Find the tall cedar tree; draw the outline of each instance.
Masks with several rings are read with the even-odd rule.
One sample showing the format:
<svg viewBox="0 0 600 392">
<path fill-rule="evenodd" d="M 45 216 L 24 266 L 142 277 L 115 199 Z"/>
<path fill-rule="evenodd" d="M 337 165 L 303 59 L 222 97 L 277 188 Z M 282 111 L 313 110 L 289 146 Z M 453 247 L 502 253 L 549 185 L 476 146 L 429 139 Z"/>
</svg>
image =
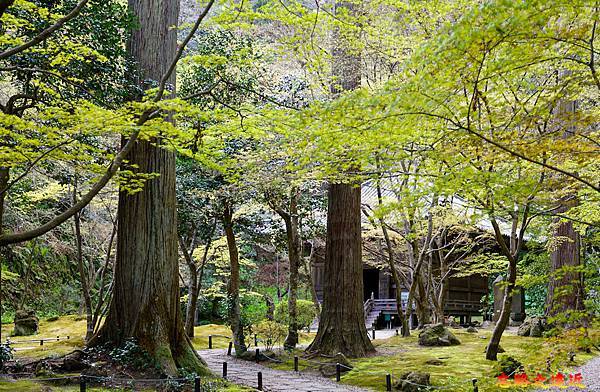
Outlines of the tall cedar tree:
<svg viewBox="0 0 600 392">
<path fill-rule="evenodd" d="M 306 351 L 329 355 L 340 353 L 354 357 L 361 357 L 374 350 L 366 331 L 363 301 L 361 217 L 361 190 L 360 183 L 329 183 L 328 202 L 326 248 L 324 271 L 323 305 L 317 335 Z M 341 36 L 340 31 L 336 28 L 333 32 L 332 68 L 334 79 L 331 90 L 334 97 L 342 92 L 357 89 L 361 84 L 361 55 L 350 49 Z M 359 5 L 354 3 L 338 3 L 335 10 L 347 10 L 350 14 L 359 15 Z"/>
<path fill-rule="evenodd" d="M 138 141 L 130 153 L 127 169 L 133 169 L 141 173 L 159 173 L 158 177 L 148 181 L 140 192 L 131 195 L 122 190 L 119 197 L 117 253 L 116 257 L 113 299 L 104 325 L 95 338 L 95 342 L 109 342 L 118 346 L 131 337 L 156 360 L 166 374 L 175 375 L 180 367 L 199 373 L 208 373 L 206 366 L 196 353 L 185 333 L 179 302 L 178 242 L 177 237 L 175 185 L 175 153 L 155 146 L 156 140 L 148 141 Z M 139 19 L 140 27 L 133 31 L 127 50 L 138 65 L 140 87 L 146 88 L 148 80 L 159 80 L 167 71 L 175 56 L 177 48 L 177 26 L 179 7 L 179 0 L 129 0 L 130 11 Z M 174 75 L 169 82 L 174 93 L 175 80 Z"/>
</svg>

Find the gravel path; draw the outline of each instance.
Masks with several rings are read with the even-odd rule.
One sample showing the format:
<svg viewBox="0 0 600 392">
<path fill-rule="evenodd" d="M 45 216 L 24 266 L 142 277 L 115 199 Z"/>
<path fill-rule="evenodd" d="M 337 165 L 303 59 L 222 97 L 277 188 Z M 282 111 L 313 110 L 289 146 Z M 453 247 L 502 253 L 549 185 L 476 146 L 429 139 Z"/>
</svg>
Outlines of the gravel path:
<svg viewBox="0 0 600 392">
<path fill-rule="evenodd" d="M 369 390 L 356 387 L 340 384 L 326 378 L 307 374 L 290 371 L 277 370 L 247 361 L 234 358 L 236 357 L 226 355 L 226 350 L 220 349 L 198 351 L 200 355 L 207 363 L 211 371 L 218 375 L 222 375 L 223 362 L 227 362 L 227 379 L 235 383 L 255 388 L 257 387 L 257 374 L 260 370 L 263 375 L 263 391 L 286 392 L 292 391 L 297 392 L 329 392 L 334 391 L 365 392 Z"/>
<path fill-rule="evenodd" d="M 566 387 L 559 388 L 559 387 L 539 389 L 534 392 L 553 392 L 557 391 L 564 392 L 580 392 L 584 390 L 587 391 L 600 392 L 600 356 L 597 356 L 589 361 L 584 365 L 576 369 L 573 373 L 581 372 L 583 383 L 586 387 L 585 389 L 578 387 Z"/>
</svg>

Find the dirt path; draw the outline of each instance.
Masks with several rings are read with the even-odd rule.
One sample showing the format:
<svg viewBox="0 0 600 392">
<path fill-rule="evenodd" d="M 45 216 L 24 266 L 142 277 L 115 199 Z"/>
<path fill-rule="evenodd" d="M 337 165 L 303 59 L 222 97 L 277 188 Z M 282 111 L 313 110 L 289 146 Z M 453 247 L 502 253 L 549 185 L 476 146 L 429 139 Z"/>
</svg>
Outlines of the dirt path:
<svg viewBox="0 0 600 392">
<path fill-rule="evenodd" d="M 220 349 L 198 351 L 199 353 L 206 362 L 211 370 L 217 375 L 222 375 L 223 362 L 227 361 L 228 365 L 227 379 L 238 384 L 255 388 L 257 387 L 257 373 L 260 371 L 263 375 L 263 391 L 274 391 L 315 392 L 341 391 L 358 392 L 365 392 L 369 390 L 337 383 L 334 381 L 318 376 L 290 371 L 276 370 L 252 362 L 236 359 L 235 357 L 226 355 L 226 350 Z"/>
</svg>

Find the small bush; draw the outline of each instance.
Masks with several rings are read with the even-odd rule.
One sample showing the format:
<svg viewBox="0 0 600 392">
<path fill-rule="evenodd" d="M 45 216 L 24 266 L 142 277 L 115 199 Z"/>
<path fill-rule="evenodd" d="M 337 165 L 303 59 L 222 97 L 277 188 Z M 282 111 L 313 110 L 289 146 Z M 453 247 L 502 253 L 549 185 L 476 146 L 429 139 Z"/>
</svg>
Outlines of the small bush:
<svg viewBox="0 0 600 392">
<path fill-rule="evenodd" d="M 286 326 L 274 321 L 269 321 L 267 320 L 260 323 L 254 327 L 254 330 L 263 343 L 268 351 L 271 351 L 276 344 L 280 343 L 287 334 L 287 330 Z"/>
<path fill-rule="evenodd" d="M 136 369 L 159 368 L 155 360 L 141 347 L 138 344 L 134 339 L 127 339 L 123 345 L 110 351 L 109 356 L 115 361 L 124 365 L 130 366 Z"/>
<path fill-rule="evenodd" d="M 0 359 L 2 363 L 13 359 L 13 350 L 10 346 L 6 345 L 0 345 Z"/>
<path fill-rule="evenodd" d="M 523 366 L 521 362 L 510 356 L 502 356 L 498 362 L 497 375 L 499 375 L 502 373 L 512 378 L 514 375 L 523 371 Z"/>
<path fill-rule="evenodd" d="M 304 300 L 297 300 L 297 321 L 299 329 L 304 329 L 309 328 L 316 316 L 316 311 L 314 305 L 312 301 Z M 288 324 L 289 322 L 288 301 L 282 301 L 276 305 L 274 316 L 275 320 L 276 321 L 282 324 Z"/>
</svg>

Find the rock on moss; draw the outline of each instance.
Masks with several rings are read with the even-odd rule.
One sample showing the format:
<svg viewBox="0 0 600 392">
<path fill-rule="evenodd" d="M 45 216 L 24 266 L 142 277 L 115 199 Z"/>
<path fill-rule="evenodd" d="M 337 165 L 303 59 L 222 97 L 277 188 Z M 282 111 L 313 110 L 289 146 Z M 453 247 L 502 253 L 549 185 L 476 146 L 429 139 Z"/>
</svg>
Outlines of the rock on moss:
<svg viewBox="0 0 600 392">
<path fill-rule="evenodd" d="M 394 389 L 405 392 L 414 392 L 425 391 L 429 390 L 430 382 L 430 373 L 412 372 L 403 374 L 400 379 L 396 384 Z"/>
<path fill-rule="evenodd" d="M 34 311 L 19 310 L 16 311 L 14 321 L 15 325 L 13 333 L 13 336 L 27 336 L 37 334 L 39 325 L 39 320 Z"/>
<path fill-rule="evenodd" d="M 541 317 L 530 317 L 532 318 L 527 318 L 519 328 L 518 331 L 518 335 L 521 336 L 542 337 L 544 332 L 550 330 L 551 326 L 547 322 L 545 318 Z"/>
<path fill-rule="evenodd" d="M 461 343 L 457 337 L 451 332 L 443 324 L 427 325 L 419 334 L 418 341 L 420 345 L 427 346 L 445 346 L 458 345 Z"/>
</svg>

